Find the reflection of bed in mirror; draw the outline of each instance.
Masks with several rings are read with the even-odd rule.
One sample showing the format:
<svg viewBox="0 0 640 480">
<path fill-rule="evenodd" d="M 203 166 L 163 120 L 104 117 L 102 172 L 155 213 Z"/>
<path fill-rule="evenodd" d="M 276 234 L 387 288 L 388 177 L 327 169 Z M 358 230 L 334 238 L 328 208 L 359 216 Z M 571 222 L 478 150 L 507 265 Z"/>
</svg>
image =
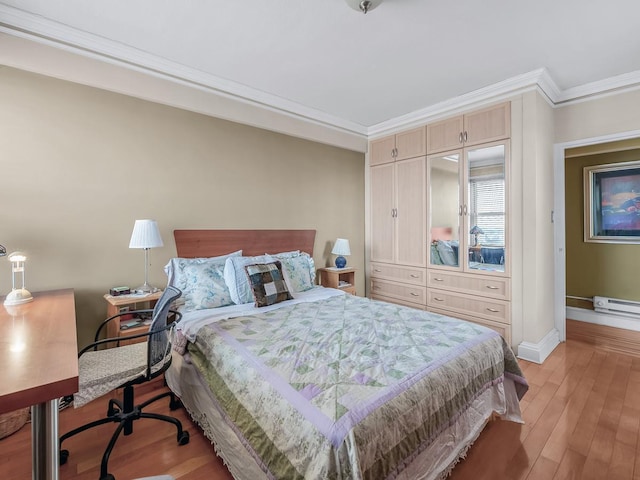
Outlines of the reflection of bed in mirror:
<svg viewBox="0 0 640 480">
<path fill-rule="evenodd" d="M 459 257 L 459 241 L 452 239 L 452 227 L 431 227 L 431 248 L 430 256 L 432 265 L 440 265 L 456 267 L 460 266 Z M 476 245 L 469 247 L 468 254 L 468 265 L 470 269 L 489 271 L 504 271 L 504 246 L 490 246 Z"/>
</svg>

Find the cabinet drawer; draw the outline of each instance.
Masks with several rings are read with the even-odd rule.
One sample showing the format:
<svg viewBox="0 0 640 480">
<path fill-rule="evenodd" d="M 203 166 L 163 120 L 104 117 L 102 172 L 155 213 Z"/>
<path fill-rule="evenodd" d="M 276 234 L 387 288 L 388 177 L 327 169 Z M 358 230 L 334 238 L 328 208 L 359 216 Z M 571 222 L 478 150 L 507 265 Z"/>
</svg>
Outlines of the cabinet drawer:
<svg viewBox="0 0 640 480">
<path fill-rule="evenodd" d="M 422 305 L 426 305 L 426 287 L 405 284 L 392 282 L 376 279 L 372 279 L 371 284 L 371 292 L 372 296 L 383 296 L 418 304 Z"/>
<path fill-rule="evenodd" d="M 465 274 L 445 272 L 443 271 L 429 270 L 427 274 L 427 286 L 431 288 L 436 288 L 468 294 L 479 295 L 486 297 L 504 300 L 510 300 L 510 280 L 507 278 L 493 277 L 474 274 Z"/>
<path fill-rule="evenodd" d="M 370 296 L 371 300 L 377 300 L 409 307 L 421 310 L 426 310 L 426 305 L 422 305 L 415 303 L 394 298 L 381 296 L 373 294 Z"/>
<path fill-rule="evenodd" d="M 429 288 L 427 292 L 427 303 L 428 307 L 440 308 L 455 312 L 476 316 L 481 318 L 509 324 L 510 322 L 510 303 L 502 300 L 493 299 L 472 295 L 468 295 Z"/>
<path fill-rule="evenodd" d="M 510 346 L 511 344 L 511 327 L 510 325 L 467 315 L 456 313 L 441 309 L 428 307 L 428 311 L 468 321 L 479 324 L 492 329 L 501 335 Z"/>
<path fill-rule="evenodd" d="M 422 268 L 400 266 L 377 263 L 370 263 L 370 274 L 372 278 L 396 281 L 415 285 L 426 286 L 426 269 Z"/>
</svg>

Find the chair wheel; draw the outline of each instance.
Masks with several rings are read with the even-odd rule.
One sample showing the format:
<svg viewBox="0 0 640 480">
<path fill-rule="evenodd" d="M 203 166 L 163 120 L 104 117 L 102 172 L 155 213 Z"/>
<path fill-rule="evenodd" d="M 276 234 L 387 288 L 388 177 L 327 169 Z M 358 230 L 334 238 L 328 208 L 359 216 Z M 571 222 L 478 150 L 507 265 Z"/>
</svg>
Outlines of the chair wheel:
<svg viewBox="0 0 640 480">
<path fill-rule="evenodd" d="M 187 431 L 183 431 L 178 437 L 178 444 L 180 445 L 184 445 L 188 444 L 190 439 L 189 432 Z"/>
<path fill-rule="evenodd" d="M 59 459 L 59 463 L 60 465 L 64 465 L 66 463 L 69 456 L 69 451 L 65 449 L 61 450 L 60 449 Z"/>
<path fill-rule="evenodd" d="M 172 396 L 170 400 L 170 402 L 169 406 L 171 411 L 177 410 L 178 409 L 182 407 L 182 403 L 180 399 L 174 396 Z"/>
</svg>

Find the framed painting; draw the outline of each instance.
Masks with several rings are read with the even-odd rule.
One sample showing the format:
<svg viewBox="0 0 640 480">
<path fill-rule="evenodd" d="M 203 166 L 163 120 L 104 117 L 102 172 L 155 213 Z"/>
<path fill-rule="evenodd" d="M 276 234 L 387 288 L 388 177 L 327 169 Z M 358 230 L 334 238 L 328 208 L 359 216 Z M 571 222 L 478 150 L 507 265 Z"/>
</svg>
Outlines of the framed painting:
<svg viewBox="0 0 640 480">
<path fill-rule="evenodd" d="M 593 166 L 584 168 L 584 195 L 585 221 L 584 238 L 585 242 L 616 243 L 640 243 L 640 161 Z"/>
</svg>

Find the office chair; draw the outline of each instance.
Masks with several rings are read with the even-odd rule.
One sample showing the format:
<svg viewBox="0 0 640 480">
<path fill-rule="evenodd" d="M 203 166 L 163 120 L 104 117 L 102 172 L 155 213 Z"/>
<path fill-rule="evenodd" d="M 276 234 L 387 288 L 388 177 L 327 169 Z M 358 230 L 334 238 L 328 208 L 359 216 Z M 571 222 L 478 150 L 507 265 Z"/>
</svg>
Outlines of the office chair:
<svg viewBox="0 0 640 480">
<path fill-rule="evenodd" d="M 153 309 L 122 313 L 106 319 L 97 330 L 93 343 L 83 348 L 79 353 L 79 392 L 74 395 L 74 405 L 78 407 L 117 388 L 124 388 L 123 400 L 109 399 L 107 416 L 77 428 L 61 436 L 59 444 L 70 437 L 93 427 L 107 423 L 114 422 L 119 424 L 112 436 L 101 459 L 100 480 L 115 480 L 114 476 L 108 473 L 108 462 L 110 455 L 121 432 L 129 436 L 133 431 L 133 421 L 142 418 L 156 419 L 174 424 L 177 429 L 177 441 L 180 446 L 189 443 L 189 433 L 183 429 L 180 421 L 172 417 L 155 413 L 148 413 L 141 411 L 148 405 L 162 398 L 170 397 L 170 410 L 180 408 L 181 404 L 172 392 L 165 392 L 134 407 L 134 385 L 149 381 L 163 374 L 171 364 L 171 329 L 180 319 L 182 315 L 170 309 L 172 302 L 179 298 L 182 292 L 173 286 L 168 286 Z M 148 332 L 134 335 L 108 339 L 98 340 L 102 330 L 109 322 L 123 314 L 152 313 L 151 322 Z M 120 346 L 119 342 L 146 337 L 146 342 Z M 69 455 L 69 451 L 60 449 L 60 465 L 65 464 Z M 115 342 L 117 347 L 98 350 L 99 346 Z M 171 312 L 175 317 L 169 318 Z"/>
</svg>

